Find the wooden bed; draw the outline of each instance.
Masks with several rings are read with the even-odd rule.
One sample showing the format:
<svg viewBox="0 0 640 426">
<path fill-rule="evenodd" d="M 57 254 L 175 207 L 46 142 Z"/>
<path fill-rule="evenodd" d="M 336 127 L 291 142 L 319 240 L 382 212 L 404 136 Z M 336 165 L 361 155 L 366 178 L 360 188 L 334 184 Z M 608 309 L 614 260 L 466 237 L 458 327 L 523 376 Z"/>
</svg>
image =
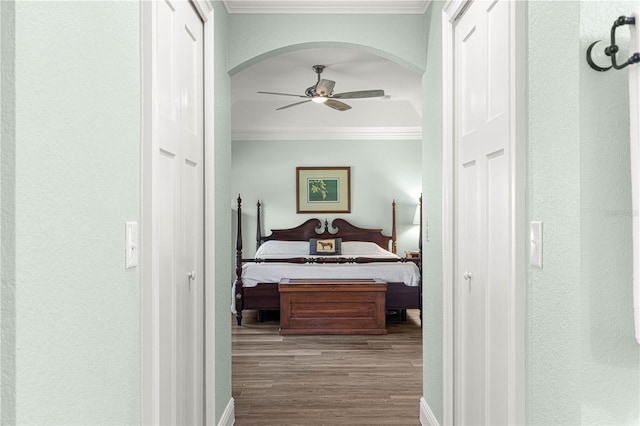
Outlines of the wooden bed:
<svg viewBox="0 0 640 426">
<path fill-rule="evenodd" d="M 353 264 L 364 265 L 404 263 L 416 262 L 419 272 L 418 285 L 407 285 L 403 282 L 386 281 L 385 305 L 386 311 L 397 311 L 406 316 L 406 309 L 422 309 L 422 287 L 422 251 L 421 238 L 419 238 L 418 245 L 420 253 L 418 260 L 401 257 L 350 257 L 340 256 L 310 257 L 304 256 L 269 258 L 243 258 L 242 225 L 242 202 L 240 194 L 237 199 L 237 222 L 235 278 L 234 287 L 234 309 L 238 325 L 242 324 L 242 314 L 243 310 L 280 311 L 280 294 L 277 280 L 266 282 L 259 282 L 252 286 L 245 286 L 243 280 L 243 265 L 255 264 L 318 265 L 332 265 Z M 257 220 L 256 243 L 257 248 L 267 241 L 306 242 L 313 238 L 320 239 L 339 238 L 344 242 L 365 242 L 374 243 L 381 248 L 392 253 L 396 253 L 396 215 L 395 200 L 392 204 L 392 236 L 383 235 L 381 229 L 366 229 L 355 226 L 344 219 L 337 218 L 332 221 L 330 229 L 327 219 L 323 222 L 317 218 L 311 219 L 293 228 L 271 230 L 271 235 L 261 236 L 261 204 L 257 203 Z M 293 277 L 282 276 L 281 280 Z M 420 225 L 420 235 L 422 235 L 422 225 Z M 375 279 L 380 278 L 372 275 L 370 278 Z M 349 275 L 340 278 L 350 279 Z"/>
</svg>

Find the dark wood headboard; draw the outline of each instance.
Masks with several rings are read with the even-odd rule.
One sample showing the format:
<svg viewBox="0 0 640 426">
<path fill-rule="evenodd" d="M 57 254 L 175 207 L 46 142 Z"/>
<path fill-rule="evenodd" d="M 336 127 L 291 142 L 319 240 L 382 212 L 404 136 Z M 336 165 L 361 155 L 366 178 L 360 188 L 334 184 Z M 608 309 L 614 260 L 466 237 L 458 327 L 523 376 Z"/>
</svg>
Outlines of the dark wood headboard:
<svg viewBox="0 0 640 426">
<path fill-rule="evenodd" d="M 346 220 L 339 218 L 332 220 L 331 225 L 332 232 L 329 228 L 328 220 L 324 220 L 324 227 L 322 221 L 316 218 L 310 219 L 296 227 L 285 229 L 272 229 L 270 235 L 266 236 L 261 236 L 261 205 L 258 201 L 257 208 L 257 221 L 256 246 L 259 247 L 263 242 L 271 240 L 284 241 L 307 241 L 311 238 L 340 238 L 344 241 L 361 241 L 372 242 L 387 250 L 396 253 L 396 229 L 395 210 L 396 204 L 393 200 L 392 207 L 392 236 L 387 236 L 382 233 L 382 229 L 369 229 L 357 227 Z M 390 250 L 389 245 L 392 241 L 392 248 Z"/>
</svg>

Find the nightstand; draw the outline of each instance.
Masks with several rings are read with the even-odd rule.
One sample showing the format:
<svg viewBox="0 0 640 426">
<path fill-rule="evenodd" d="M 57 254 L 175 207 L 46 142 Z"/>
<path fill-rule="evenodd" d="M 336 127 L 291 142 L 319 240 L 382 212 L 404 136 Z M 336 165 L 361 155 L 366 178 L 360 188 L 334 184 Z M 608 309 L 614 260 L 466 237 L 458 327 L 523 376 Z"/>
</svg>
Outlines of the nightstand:
<svg viewBox="0 0 640 426">
<path fill-rule="evenodd" d="M 406 251 L 404 252 L 406 260 L 412 262 L 419 266 L 420 262 L 420 252 L 418 251 Z"/>
</svg>

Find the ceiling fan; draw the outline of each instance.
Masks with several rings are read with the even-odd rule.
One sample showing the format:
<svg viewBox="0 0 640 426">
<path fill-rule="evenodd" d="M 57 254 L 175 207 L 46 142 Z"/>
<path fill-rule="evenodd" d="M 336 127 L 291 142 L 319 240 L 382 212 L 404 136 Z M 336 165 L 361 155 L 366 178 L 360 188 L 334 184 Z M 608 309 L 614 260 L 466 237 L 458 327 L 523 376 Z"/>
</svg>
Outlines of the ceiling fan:
<svg viewBox="0 0 640 426">
<path fill-rule="evenodd" d="M 345 111 L 352 108 L 337 99 L 355 99 L 376 97 L 380 97 L 384 96 L 384 90 L 370 90 L 340 93 L 334 94 L 333 89 L 336 83 L 331 80 L 321 79 L 321 74 L 326 67 L 323 65 L 315 65 L 311 68 L 317 73 L 317 81 L 315 85 L 308 87 L 305 91 L 305 95 L 299 95 L 283 93 L 258 91 L 257 93 L 266 94 L 290 96 L 306 98 L 306 100 L 287 105 L 276 109 L 281 110 L 312 101 L 319 103 L 323 103 L 327 106 L 340 111 Z"/>
</svg>

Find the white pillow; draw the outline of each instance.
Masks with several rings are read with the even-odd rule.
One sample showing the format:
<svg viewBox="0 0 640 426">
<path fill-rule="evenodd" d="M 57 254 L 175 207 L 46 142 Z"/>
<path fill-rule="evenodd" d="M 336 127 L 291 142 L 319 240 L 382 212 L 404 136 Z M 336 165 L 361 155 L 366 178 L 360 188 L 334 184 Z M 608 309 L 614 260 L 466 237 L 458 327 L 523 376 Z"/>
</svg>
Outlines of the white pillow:
<svg viewBox="0 0 640 426">
<path fill-rule="evenodd" d="M 374 256 L 376 255 L 395 256 L 394 254 L 386 250 L 385 250 L 375 243 L 371 242 L 352 241 L 346 242 L 342 241 L 342 255 L 355 256 Z"/>
<path fill-rule="evenodd" d="M 260 245 L 255 254 L 255 258 L 261 258 L 267 256 L 280 256 L 284 255 L 294 257 L 303 256 L 307 256 L 309 252 L 309 241 L 281 241 L 269 240 Z"/>
</svg>

